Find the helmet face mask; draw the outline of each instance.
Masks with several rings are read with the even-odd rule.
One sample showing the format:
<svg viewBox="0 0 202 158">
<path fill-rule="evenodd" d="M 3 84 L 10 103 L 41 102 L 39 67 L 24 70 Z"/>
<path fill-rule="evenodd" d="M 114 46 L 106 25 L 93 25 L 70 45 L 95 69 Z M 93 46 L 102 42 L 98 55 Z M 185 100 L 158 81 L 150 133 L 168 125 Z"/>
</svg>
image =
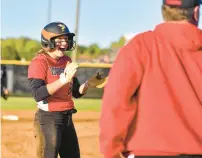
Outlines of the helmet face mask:
<svg viewBox="0 0 202 158">
<path fill-rule="evenodd" d="M 52 44 L 53 42 L 55 46 L 54 47 L 58 50 L 64 51 L 69 50 L 73 50 L 75 48 L 73 44 L 75 43 L 72 43 L 73 39 L 74 38 L 69 39 L 68 36 L 62 36 L 60 37 L 54 38 L 54 41 L 53 39 L 50 41 L 53 41 Z"/>
<path fill-rule="evenodd" d="M 41 44 L 43 48 L 49 50 L 58 49 L 62 51 L 70 51 L 74 49 L 76 44 L 76 43 L 73 38 L 75 35 L 74 33 L 70 33 L 70 32 L 67 26 L 64 24 L 60 22 L 54 22 L 45 26 L 43 30 L 42 29 L 41 38 Z M 58 48 L 58 47 L 55 42 L 55 39 L 60 37 L 62 36 L 67 36 L 68 39 L 67 44 L 68 42 L 68 47 L 66 48 Z"/>
</svg>

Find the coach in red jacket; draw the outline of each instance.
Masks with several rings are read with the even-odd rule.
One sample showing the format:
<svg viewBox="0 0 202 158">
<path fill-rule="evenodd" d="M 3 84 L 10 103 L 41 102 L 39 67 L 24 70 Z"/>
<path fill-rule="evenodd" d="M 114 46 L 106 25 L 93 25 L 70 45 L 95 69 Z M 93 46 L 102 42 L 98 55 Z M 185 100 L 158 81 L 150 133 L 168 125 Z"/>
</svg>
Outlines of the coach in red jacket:
<svg viewBox="0 0 202 158">
<path fill-rule="evenodd" d="M 109 79 L 104 91 L 101 116 L 100 121 L 100 148 L 105 158 L 135 157 L 144 156 L 164 156 L 199 157 L 202 155 L 202 31 L 198 29 L 199 13 L 199 9 L 201 1 L 197 0 L 163 0 L 162 13 L 165 23 L 157 25 L 154 30 L 141 33 L 133 38 L 128 44 L 121 49 L 109 73 Z"/>
</svg>

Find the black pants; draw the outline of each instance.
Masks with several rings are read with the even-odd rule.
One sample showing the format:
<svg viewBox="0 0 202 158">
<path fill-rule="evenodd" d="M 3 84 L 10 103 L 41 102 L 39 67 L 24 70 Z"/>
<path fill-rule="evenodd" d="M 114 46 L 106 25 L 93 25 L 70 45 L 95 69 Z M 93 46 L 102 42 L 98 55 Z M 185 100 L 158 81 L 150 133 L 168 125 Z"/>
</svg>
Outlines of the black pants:
<svg viewBox="0 0 202 158">
<path fill-rule="evenodd" d="M 73 122 L 72 121 L 72 114 L 68 112 L 70 111 L 60 112 L 48 112 L 40 110 L 39 110 L 35 113 L 34 126 L 34 134 L 36 139 L 37 149 L 37 158 L 57 158 L 58 154 L 59 154 L 61 158 L 80 158 L 80 154 L 78 141 L 76 133 Z"/>
</svg>

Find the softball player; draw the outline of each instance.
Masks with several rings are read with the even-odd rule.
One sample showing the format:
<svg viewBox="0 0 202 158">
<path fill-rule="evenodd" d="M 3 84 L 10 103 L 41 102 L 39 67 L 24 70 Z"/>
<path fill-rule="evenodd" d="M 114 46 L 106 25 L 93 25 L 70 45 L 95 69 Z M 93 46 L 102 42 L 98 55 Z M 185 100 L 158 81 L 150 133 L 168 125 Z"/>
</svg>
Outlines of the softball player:
<svg viewBox="0 0 202 158">
<path fill-rule="evenodd" d="M 83 84 L 81 86 L 75 75 L 77 71 L 78 65 L 77 63 L 72 63 L 71 58 L 64 55 L 64 52 L 68 50 L 72 50 L 75 43 L 74 42 L 73 38 L 75 34 L 70 32 L 68 28 L 64 23 L 58 22 L 54 22 L 45 26 L 41 34 L 41 40 L 42 50 L 39 51 L 37 56 L 33 58 L 29 66 L 28 70 L 28 74 L 29 84 L 31 88 L 33 97 L 36 100 L 38 109 L 35 115 L 34 124 L 34 131 L 36 139 L 37 147 L 37 158 L 57 158 L 58 154 L 59 154 L 61 158 L 80 158 L 79 144 L 78 143 L 77 137 L 72 119 L 72 114 L 76 112 L 72 98 L 80 98 L 87 92 L 88 88 L 97 86 L 105 83 L 106 79 L 99 76 L 95 75 Z"/>
<path fill-rule="evenodd" d="M 9 92 L 7 86 L 7 69 L 5 65 L 1 65 L 1 97 L 5 100 L 7 100 L 9 95 Z"/>
</svg>

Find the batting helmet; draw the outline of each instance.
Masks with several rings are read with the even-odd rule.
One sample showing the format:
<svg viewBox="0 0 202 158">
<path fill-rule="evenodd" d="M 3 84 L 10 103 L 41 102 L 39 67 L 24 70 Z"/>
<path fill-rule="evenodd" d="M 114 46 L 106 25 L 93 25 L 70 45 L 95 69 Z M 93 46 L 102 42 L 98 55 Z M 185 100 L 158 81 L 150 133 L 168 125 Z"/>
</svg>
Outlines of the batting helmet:
<svg viewBox="0 0 202 158">
<path fill-rule="evenodd" d="M 47 24 L 43 29 L 41 33 L 41 44 L 43 48 L 47 49 L 52 49 L 56 48 L 56 45 L 54 39 L 61 36 L 67 36 L 68 38 L 68 48 L 64 50 L 66 51 L 68 50 L 72 50 L 74 49 L 74 45 L 76 44 L 73 38 L 75 35 L 75 34 L 70 32 L 69 29 L 64 23 L 60 22 L 54 22 Z"/>
</svg>

